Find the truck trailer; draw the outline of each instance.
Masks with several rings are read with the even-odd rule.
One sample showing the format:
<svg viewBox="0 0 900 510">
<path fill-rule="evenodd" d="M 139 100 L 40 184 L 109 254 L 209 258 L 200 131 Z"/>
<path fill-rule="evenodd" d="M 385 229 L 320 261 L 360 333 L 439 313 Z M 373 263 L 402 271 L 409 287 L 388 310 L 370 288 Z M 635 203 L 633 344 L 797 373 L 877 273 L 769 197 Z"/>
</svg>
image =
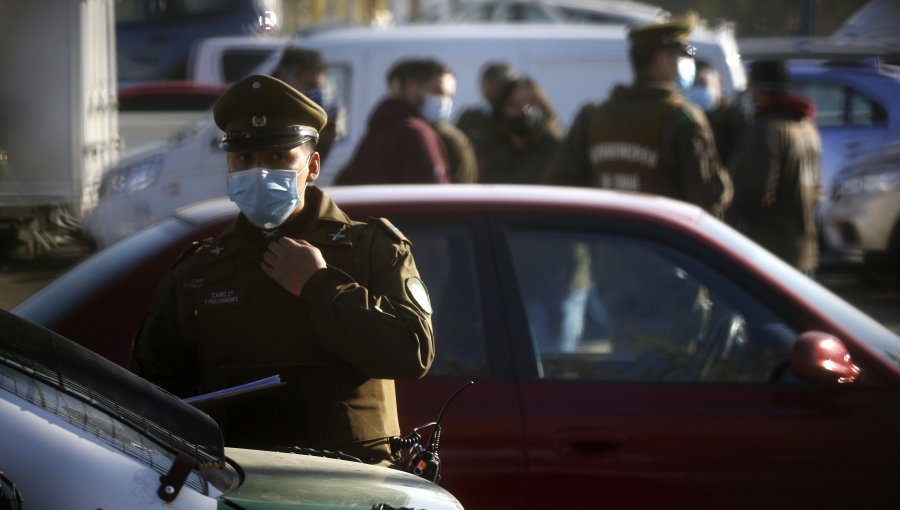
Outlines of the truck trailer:
<svg viewBox="0 0 900 510">
<path fill-rule="evenodd" d="M 82 217 L 95 205 L 103 172 L 117 160 L 119 149 L 117 117 L 114 0 L 0 0 L 0 120 L 0 255 L 3 259 L 30 258 L 52 249 L 65 240 L 78 239 Z"/>
</svg>

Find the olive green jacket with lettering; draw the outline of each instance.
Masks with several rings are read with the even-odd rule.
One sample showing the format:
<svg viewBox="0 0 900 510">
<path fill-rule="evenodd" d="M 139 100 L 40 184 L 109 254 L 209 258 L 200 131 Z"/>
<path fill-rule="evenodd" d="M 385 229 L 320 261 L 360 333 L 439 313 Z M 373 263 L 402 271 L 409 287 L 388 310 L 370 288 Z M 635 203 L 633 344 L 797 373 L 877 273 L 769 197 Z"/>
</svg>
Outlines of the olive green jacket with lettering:
<svg viewBox="0 0 900 510">
<path fill-rule="evenodd" d="M 218 238 L 202 243 L 193 253 L 179 262 L 162 284 L 132 349 L 131 370 L 180 397 L 202 394 L 277 374 L 287 383 L 278 389 L 212 410 L 210 414 L 220 423 L 228 446 L 268 449 L 297 445 L 342 451 L 375 462 L 388 458 L 390 448 L 382 438 L 400 434 L 393 379 L 415 379 L 424 376 L 433 362 L 434 348 L 430 309 L 408 242 L 400 232 L 384 219 L 365 223 L 350 220 L 318 187 L 307 187 L 304 212 L 270 236 L 250 225 L 242 215 Z M 261 271 L 262 256 L 268 244 L 282 236 L 307 241 L 320 249 L 328 266 L 315 272 L 296 298 Z"/>
<path fill-rule="evenodd" d="M 546 181 L 551 184 L 597 187 L 658 194 L 694 203 L 721 217 L 730 202 L 732 189 L 729 177 L 719 160 L 711 130 L 703 111 L 689 102 L 668 82 L 638 81 L 630 86 L 616 86 L 607 102 L 584 105 L 577 115 L 561 148 Z"/>
</svg>

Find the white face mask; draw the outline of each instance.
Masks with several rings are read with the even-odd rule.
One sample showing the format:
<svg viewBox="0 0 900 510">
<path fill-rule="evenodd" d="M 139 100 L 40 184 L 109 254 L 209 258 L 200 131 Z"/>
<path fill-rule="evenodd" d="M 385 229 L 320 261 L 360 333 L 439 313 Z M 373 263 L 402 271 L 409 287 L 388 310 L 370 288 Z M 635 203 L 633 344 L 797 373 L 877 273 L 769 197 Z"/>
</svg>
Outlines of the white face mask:
<svg viewBox="0 0 900 510">
<path fill-rule="evenodd" d="M 439 121 L 449 121 L 452 114 L 453 103 L 453 99 L 448 96 L 433 94 L 428 94 L 423 105 L 420 109 L 420 115 L 428 122 L 433 124 Z"/>
<path fill-rule="evenodd" d="M 676 79 L 676 83 L 683 92 L 689 91 L 693 85 L 696 74 L 696 66 L 693 58 L 687 57 L 679 57 L 677 65 L 678 71 L 678 75 Z"/>
</svg>

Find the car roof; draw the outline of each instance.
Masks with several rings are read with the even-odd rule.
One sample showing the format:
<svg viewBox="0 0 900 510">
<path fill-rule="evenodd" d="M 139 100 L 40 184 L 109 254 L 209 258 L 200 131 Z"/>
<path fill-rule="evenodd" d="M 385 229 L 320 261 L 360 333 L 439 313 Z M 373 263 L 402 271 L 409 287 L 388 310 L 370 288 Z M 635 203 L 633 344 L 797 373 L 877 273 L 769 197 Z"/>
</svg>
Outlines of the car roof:
<svg viewBox="0 0 900 510">
<path fill-rule="evenodd" d="M 287 37 L 273 36 L 266 36 L 255 34 L 246 34 L 244 35 L 229 35 L 217 36 L 206 38 L 199 42 L 198 45 L 218 46 L 231 47 L 237 45 L 244 47 L 280 47 L 286 44 L 291 40 Z"/>
<path fill-rule="evenodd" d="M 808 37 L 777 36 L 775 37 L 744 37 L 739 40 L 742 59 L 749 61 L 767 59 L 807 59 L 830 60 L 859 60 L 872 57 L 876 57 L 889 62 L 896 61 L 900 54 L 900 48 L 889 42 L 874 40 L 844 40 L 827 37 L 812 36 Z"/>
<path fill-rule="evenodd" d="M 166 110 L 189 111 L 201 111 L 209 109 L 222 94 L 227 90 L 227 86 L 223 84 L 207 84 L 190 81 L 160 81 L 144 83 L 119 89 L 118 94 L 119 107 L 120 111 L 151 111 Z"/>
<path fill-rule="evenodd" d="M 563 186 L 498 184 L 494 185 L 470 184 L 437 185 L 431 184 L 337 186 L 325 188 L 326 193 L 341 207 L 351 211 L 357 208 L 397 214 L 422 212 L 519 213 L 572 214 L 572 213 L 627 217 L 654 222 L 679 223 L 690 229 L 705 213 L 698 207 L 684 202 L 655 195 Z M 236 206 L 225 197 L 195 204 L 178 210 L 176 216 L 191 223 L 201 223 L 220 220 L 237 214 Z"/>
<path fill-rule="evenodd" d="M 314 28 L 300 33 L 294 44 L 302 46 L 305 41 L 338 41 L 349 44 L 370 43 L 374 41 L 443 40 L 457 42 L 469 38 L 496 38 L 509 39 L 518 37 L 524 40 L 543 39 L 583 39 L 604 38 L 620 41 L 624 46 L 627 42 L 626 33 L 629 27 L 625 24 L 511 23 L 507 24 L 477 23 L 443 23 L 433 24 L 398 25 L 387 27 L 359 26 Z M 692 39 L 698 42 L 714 41 L 720 32 L 699 26 L 692 35 Z"/>
<path fill-rule="evenodd" d="M 881 66 L 876 63 L 871 65 L 852 65 L 837 63 L 799 63 L 790 66 L 791 79 L 799 82 L 814 80 L 831 80 L 858 88 L 879 101 L 890 111 L 894 111 L 900 104 L 900 73 L 894 70 L 894 66 Z M 892 124 L 894 116 L 890 116 Z"/>
<path fill-rule="evenodd" d="M 885 83 L 891 83 L 900 85 L 900 73 L 894 70 L 893 66 L 882 66 L 873 59 L 868 61 L 850 62 L 824 61 L 807 61 L 801 60 L 793 61 L 789 66 L 791 75 L 809 76 L 816 75 L 836 75 L 867 80 L 879 80 Z"/>
</svg>

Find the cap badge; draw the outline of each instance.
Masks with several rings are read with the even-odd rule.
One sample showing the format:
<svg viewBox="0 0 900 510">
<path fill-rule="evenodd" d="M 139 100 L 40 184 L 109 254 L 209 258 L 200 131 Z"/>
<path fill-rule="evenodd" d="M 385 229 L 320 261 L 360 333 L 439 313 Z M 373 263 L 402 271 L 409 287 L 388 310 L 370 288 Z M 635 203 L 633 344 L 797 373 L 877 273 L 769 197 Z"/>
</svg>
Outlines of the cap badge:
<svg viewBox="0 0 900 510">
<path fill-rule="evenodd" d="M 257 128 L 266 126 L 267 120 L 266 116 L 257 116 L 253 115 L 251 119 L 251 123 L 253 127 L 257 127 Z"/>
<path fill-rule="evenodd" d="M 252 84 L 252 88 L 257 89 L 258 89 L 261 87 L 261 83 L 258 81 L 254 81 Z"/>
</svg>

